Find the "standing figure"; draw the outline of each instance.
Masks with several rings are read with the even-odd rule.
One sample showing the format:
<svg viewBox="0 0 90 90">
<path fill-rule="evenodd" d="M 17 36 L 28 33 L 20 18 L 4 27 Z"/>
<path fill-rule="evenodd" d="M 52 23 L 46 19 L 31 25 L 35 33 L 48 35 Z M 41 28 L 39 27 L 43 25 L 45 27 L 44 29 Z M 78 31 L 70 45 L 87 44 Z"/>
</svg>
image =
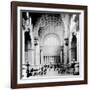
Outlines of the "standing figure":
<svg viewBox="0 0 90 90">
<path fill-rule="evenodd" d="M 27 61 L 26 68 L 27 66 L 26 74 L 27 72 L 27 77 L 29 77 L 29 66 L 30 66 L 28 62 Z"/>
<path fill-rule="evenodd" d="M 74 57 L 71 64 L 72 71 L 73 75 L 75 71 L 75 60 Z"/>
</svg>

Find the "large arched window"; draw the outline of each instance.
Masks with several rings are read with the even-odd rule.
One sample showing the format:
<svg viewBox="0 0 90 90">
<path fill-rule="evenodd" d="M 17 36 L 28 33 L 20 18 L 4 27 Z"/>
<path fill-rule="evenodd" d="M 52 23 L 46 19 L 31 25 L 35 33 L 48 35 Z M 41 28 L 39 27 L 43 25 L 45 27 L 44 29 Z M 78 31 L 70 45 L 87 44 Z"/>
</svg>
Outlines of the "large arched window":
<svg viewBox="0 0 90 90">
<path fill-rule="evenodd" d="M 43 42 L 44 50 L 44 54 L 46 55 L 53 56 L 57 55 L 57 57 L 60 53 L 60 42 L 58 38 L 55 34 L 50 34 L 46 36 Z"/>
<path fill-rule="evenodd" d="M 48 37 L 44 42 L 44 45 L 47 46 L 59 46 L 59 42 L 57 38 L 53 36 Z"/>
</svg>

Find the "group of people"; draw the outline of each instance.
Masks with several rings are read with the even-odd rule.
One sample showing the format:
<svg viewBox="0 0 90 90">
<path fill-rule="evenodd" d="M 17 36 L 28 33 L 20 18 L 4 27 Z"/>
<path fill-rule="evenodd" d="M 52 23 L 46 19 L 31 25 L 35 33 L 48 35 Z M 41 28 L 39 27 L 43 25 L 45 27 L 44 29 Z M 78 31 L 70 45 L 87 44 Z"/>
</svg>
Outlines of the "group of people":
<svg viewBox="0 0 90 90">
<path fill-rule="evenodd" d="M 47 67 L 48 69 L 47 65 L 44 65 L 44 66 L 37 68 L 30 68 L 30 70 L 28 66 L 26 72 L 27 73 L 27 77 L 34 76 L 42 75 L 40 76 L 45 75 L 46 75 L 47 71 Z"/>
<path fill-rule="evenodd" d="M 79 75 L 79 63 L 76 63 L 74 62 L 70 64 L 60 64 L 62 63 L 52 64 L 46 65 L 46 64 L 37 68 L 32 67 L 32 69 L 29 64 L 26 65 L 27 67 L 26 71 L 27 77 L 34 76 L 44 76 L 48 75 L 49 71 L 53 70 L 53 72 L 57 72 L 59 76 L 60 75 L 71 75 L 69 74 L 74 75 Z"/>
</svg>

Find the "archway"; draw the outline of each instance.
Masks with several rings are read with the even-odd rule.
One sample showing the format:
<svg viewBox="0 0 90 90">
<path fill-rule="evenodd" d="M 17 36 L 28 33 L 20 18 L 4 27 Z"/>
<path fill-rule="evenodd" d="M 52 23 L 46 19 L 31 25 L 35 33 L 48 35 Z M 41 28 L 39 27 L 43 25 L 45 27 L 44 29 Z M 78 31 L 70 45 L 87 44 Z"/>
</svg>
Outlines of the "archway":
<svg viewBox="0 0 90 90">
<path fill-rule="evenodd" d="M 46 35 L 43 41 L 43 53 L 44 63 L 47 64 L 53 64 L 60 63 L 60 40 L 56 34 L 50 34 Z"/>
</svg>

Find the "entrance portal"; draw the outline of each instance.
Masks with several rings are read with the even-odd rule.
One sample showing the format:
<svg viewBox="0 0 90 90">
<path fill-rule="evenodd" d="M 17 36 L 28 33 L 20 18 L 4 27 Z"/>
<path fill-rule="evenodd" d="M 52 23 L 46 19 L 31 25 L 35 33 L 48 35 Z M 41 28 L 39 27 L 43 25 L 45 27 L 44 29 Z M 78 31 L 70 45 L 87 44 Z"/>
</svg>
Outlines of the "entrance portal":
<svg viewBox="0 0 90 90">
<path fill-rule="evenodd" d="M 54 34 L 50 34 L 46 36 L 43 43 L 43 54 L 44 58 L 43 56 L 44 60 L 44 63 L 47 64 L 53 64 L 60 63 L 60 43 L 58 37 Z"/>
</svg>

